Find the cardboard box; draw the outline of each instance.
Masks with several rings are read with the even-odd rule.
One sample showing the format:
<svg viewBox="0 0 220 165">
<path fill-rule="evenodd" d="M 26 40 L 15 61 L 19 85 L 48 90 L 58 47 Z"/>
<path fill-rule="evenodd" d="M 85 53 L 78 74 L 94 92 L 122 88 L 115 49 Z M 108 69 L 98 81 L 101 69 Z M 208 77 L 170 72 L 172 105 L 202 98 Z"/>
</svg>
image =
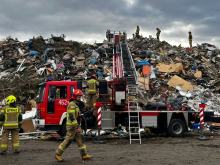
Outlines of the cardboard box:
<svg viewBox="0 0 220 165">
<path fill-rule="evenodd" d="M 22 125 L 23 126 L 21 126 L 24 132 L 34 132 L 35 130 L 34 123 L 33 125 L 32 119 L 26 119 L 28 120 L 23 120 Z"/>
<path fill-rule="evenodd" d="M 172 87 L 176 88 L 177 86 L 181 87 L 182 90 L 187 91 L 193 91 L 193 85 L 189 82 L 176 75 L 174 75 L 168 82 L 167 84 Z"/>
</svg>

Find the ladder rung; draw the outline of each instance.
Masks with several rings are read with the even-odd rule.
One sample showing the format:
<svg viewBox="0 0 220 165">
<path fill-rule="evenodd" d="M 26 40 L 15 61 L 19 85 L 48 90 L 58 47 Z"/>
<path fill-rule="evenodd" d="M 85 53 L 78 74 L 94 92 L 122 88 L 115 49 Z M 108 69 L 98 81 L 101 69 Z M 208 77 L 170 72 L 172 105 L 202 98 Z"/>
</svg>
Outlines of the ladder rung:
<svg viewBox="0 0 220 165">
<path fill-rule="evenodd" d="M 129 109 L 133 109 L 137 108 L 137 106 L 129 106 Z"/>
<path fill-rule="evenodd" d="M 141 141 L 141 139 L 129 139 L 132 140 L 137 140 Z"/>
<path fill-rule="evenodd" d="M 128 94 L 137 94 L 137 92 L 133 91 L 128 91 Z"/>
<path fill-rule="evenodd" d="M 131 133 L 129 134 L 135 135 L 139 135 L 139 133 Z"/>
</svg>

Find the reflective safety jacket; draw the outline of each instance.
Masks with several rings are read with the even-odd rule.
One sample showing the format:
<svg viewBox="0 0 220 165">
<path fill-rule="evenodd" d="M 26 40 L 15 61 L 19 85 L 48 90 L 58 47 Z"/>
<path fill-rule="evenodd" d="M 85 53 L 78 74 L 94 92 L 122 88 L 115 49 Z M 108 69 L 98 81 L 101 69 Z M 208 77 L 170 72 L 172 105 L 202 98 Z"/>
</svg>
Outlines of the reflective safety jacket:
<svg viewBox="0 0 220 165">
<path fill-rule="evenodd" d="M 96 92 L 96 87 L 98 84 L 97 80 L 93 79 L 91 79 L 87 81 L 87 86 L 88 94 L 95 94 Z"/>
<path fill-rule="evenodd" d="M 1 111 L 4 116 L 3 127 L 7 129 L 14 129 L 19 128 L 19 124 L 20 125 L 22 120 L 21 113 L 21 109 L 18 107 L 4 106 L 6 107 L 3 107 Z"/>
<path fill-rule="evenodd" d="M 80 115 L 79 117 L 80 110 L 79 112 L 79 107 L 74 103 L 76 102 L 71 101 L 67 107 L 67 121 L 66 125 L 69 126 L 77 126 L 79 125 L 78 122 Z"/>
</svg>

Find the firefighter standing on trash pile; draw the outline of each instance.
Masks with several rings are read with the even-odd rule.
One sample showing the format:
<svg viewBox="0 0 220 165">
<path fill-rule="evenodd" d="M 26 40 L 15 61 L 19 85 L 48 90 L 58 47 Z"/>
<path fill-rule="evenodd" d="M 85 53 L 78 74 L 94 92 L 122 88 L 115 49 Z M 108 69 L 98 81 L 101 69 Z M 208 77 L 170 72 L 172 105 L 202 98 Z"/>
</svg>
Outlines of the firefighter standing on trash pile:
<svg viewBox="0 0 220 165">
<path fill-rule="evenodd" d="M 99 84 L 97 80 L 96 81 L 96 77 L 97 76 L 93 75 L 91 77 L 87 82 L 87 107 L 91 109 L 92 109 L 95 102 L 96 102 L 97 88 Z"/>
<path fill-rule="evenodd" d="M 17 106 L 16 105 L 16 97 L 12 95 L 11 95 L 6 98 L 6 106 L 3 107 L 0 112 L 0 126 L 3 126 L 3 130 L 0 148 L 1 148 L 1 154 L 6 154 L 6 153 L 8 149 L 8 145 L 9 135 L 11 132 L 12 144 L 12 145 L 14 153 L 19 153 L 20 144 L 19 141 L 19 128 L 21 127 L 22 117 L 21 112 L 21 108 Z"/>
<path fill-rule="evenodd" d="M 139 35 L 140 29 L 138 25 L 137 24 L 136 32 L 137 33 L 135 33 L 137 38 L 139 38 L 141 36 Z"/>
<path fill-rule="evenodd" d="M 77 89 L 75 90 L 74 90 L 73 94 L 67 107 L 67 120 L 66 127 L 67 131 L 66 136 L 64 140 L 58 147 L 56 151 L 55 159 L 58 161 L 63 161 L 62 155 L 64 151 L 71 143 L 74 138 L 75 138 L 77 144 L 80 150 L 81 154 L 82 160 L 88 160 L 92 158 L 92 156 L 87 153 L 86 145 L 84 144 L 83 143 L 83 138 L 82 131 L 80 125 L 81 122 L 79 121 L 81 120 L 80 116 L 80 112 L 79 108 L 76 104 L 76 100 L 80 100 L 80 99 L 83 94 L 81 90 Z"/>
<path fill-rule="evenodd" d="M 191 31 L 187 32 L 189 33 L 189 38 L 188 36 L 189 41 L 189 45 L 191 49 L 192 47 L 192 35 Z"/>
<path fill-rule="evenodd" d="M 158 42 L 160 39 L 159 40 L 160 36 L 161 30 L 158 28 L 156 28 L 157 32 L 156 35 Z"/>
</svg>

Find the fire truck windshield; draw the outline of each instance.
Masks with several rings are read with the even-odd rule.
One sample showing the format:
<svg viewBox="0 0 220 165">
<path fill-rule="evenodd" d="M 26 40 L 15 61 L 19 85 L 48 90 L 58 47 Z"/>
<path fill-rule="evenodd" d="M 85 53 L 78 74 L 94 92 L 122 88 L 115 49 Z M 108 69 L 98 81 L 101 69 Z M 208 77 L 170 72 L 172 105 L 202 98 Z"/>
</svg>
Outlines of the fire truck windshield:
<svg viewBox="0 0 220 165">
<path fill-rule="evenodd" d="M 40 86 L 38 90 L 38 94 L 36 98 L 36 102 L 39 103 L 43 102 L 43 99 L 45 87 L 43 84 L 42 86 Z"/>
</svg>

